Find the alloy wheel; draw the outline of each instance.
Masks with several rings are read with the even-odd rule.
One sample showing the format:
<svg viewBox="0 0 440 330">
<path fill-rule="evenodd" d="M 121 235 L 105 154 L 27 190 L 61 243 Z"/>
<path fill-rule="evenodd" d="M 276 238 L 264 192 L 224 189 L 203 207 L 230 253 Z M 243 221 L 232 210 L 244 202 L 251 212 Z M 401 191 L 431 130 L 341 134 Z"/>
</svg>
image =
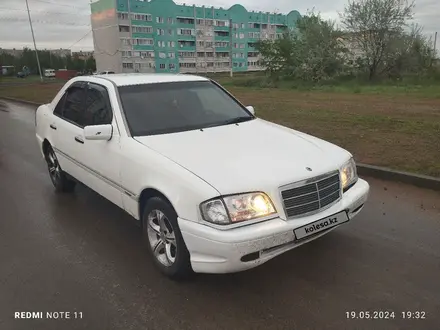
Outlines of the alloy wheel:
<svg viewBox="0 0 440 330">
<path fill-rule="evenodd" d="M 53 150 L 51 148 L 48 153 L 46 159 L 47 164 L 48 166 L 49 172 L 51 179 L 55 186 L 60 180 L 61 178 L 61 168 L 55 154 Z"/>
<path fill-rule="evenodd" d="M 177 251 L 175 232 L 169 220 L 163 212 L 159 210 L 152 210 L 148 215 L 147 219 L 148 225 L 147 226 L 148 239 L 155 258 L 164 266 L 169 267 L 173 265 L 176 259 Z"/>
</svg>

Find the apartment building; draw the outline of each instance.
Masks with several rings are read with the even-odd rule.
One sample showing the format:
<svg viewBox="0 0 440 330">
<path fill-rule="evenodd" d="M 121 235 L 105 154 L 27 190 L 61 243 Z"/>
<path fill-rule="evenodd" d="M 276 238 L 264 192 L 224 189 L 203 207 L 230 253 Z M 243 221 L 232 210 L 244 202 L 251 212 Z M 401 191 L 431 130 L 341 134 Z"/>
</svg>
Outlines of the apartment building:
<svg viewBox="0 0 440 330">
<path fill-rule="evenodd" d="M 248 11 L 241 5 L 237 4 L 228 9 L 179 5 L 170 0 L 100 0 L 91 4 L 92 16 L 91 15 L 94 41 L 94 53 L 98 71 L 111 70 L 117 72 L 170 72 L 193 73 L 223 72 L 232 71 L 237 72 L 262 70 L 259 54 L 255 47 L 257 40 L 280 38 L 285 31 L 294 27 L 300 15 L 298 11 L 292 11 L 286 15 L 271 13 Z"/>
</svg>

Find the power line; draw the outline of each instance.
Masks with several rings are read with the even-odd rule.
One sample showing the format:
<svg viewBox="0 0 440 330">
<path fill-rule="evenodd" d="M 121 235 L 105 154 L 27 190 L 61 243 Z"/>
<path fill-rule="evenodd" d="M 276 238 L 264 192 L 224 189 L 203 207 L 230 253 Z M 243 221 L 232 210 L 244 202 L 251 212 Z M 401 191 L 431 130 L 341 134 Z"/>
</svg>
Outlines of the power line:
<svg viewBox="0 0 440 330">
<path fill-rule="evenodd" d="M 92 31 L 93 30 L 89 30 L 86 34 L 76 41 L 69 47 L 67 48 L 70 49 L 81 41 L 89 35 Z"/>
</svg>

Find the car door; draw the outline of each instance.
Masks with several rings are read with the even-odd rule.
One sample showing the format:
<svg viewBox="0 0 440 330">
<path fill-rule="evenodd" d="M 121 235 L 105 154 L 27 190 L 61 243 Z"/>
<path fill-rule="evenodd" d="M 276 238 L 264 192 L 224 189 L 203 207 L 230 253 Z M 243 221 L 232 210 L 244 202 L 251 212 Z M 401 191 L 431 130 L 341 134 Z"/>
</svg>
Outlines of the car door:
<svg viewBox="0 0 440 330">
<path fill-rule="evenodd" d="M 82 130 L 81 141 L 79 144 L 81 151 L 77 155 L 77 160 L 86 170 L 85 179 L 84 183 L 97 192 L 118 206 L 123 207 L 122 202 L 122 189 L 120 186 L 120 166 L 121 162 L 120 151 L 120 136 L 107 90 L 104 86 L 93 83 L 87 83 L 85 87 L 86 95 L 82 126 L 104 125 L 109 124 L 113 127 L 111 140 L 85 140 Z"/>
<path fill-rule="evenodd" d="M 56 108 L 54 112 L 54 121 L 50 124 L 51 129 L 56 130 L 55 137 L 53 143 L 55 152 L 63 170 L 78 180 L 82 182 L 85 178 L 83 169 L 77 164 L 78 154 L 82 152 L 81 144 L 83 143 L 82 135 L 85 100 L 85 92 L 84 83 L 78 82 L 74 82 L 66 91 L 61 101 L 62 107 L 61 111 Z"/>
</svg>

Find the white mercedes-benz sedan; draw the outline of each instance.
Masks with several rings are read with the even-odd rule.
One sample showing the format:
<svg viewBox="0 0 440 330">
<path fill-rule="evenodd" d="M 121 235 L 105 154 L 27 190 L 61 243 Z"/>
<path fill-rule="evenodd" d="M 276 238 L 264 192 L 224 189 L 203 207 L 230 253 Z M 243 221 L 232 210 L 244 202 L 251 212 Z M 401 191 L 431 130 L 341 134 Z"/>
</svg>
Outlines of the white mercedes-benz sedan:
<svg viewBox="0 0 440 330">
<path fill-rule="evenodd" d="M 175 74 L 117 74 L 76 77 L 67 82 L 50 104 L 41 105 L 37 110 L 35 120 L 38 145 L 47 164 L 50 177 L 57 192 L 72 192 L 79 181 L 89 187 L 139 220 L 148 251 L 157 267 L 169 277 L 180 278 L 193 272 L 208 273 L 237 272 L 255 267 L 289 250 L 311 241 L 352 220 L 363 208 L 369 193 L 369 184 L 357 176 L 356 165 L 351 154 L 338 146 L 295 130 L 272 123 L 256 117 L 252 106 L 245 106 L 218 84 L 204 77 Z"/>
</svg>

